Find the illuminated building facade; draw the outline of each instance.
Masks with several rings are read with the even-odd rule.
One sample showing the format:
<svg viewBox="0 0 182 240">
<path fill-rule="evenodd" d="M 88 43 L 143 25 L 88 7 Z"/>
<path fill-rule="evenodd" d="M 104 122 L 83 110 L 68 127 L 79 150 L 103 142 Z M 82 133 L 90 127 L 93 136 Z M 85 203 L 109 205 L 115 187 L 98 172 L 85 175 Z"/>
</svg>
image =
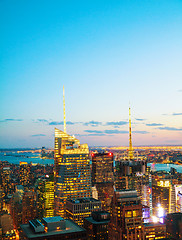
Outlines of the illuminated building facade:
<svg viewBox="0 0 182 240">
<path fill-rule="evenodd" d="M 10 178 L 11 178 L 10 174 L 11 170 L 10 167 L 3 167 L 1 174 L 2 189 L 4 194 L 7 195 L 11 193 L 11 189 Z"/>
<path fill-rule="evenodd" d="M 102 210 L 109 211 L 110 211 L 110 206 L 114 191 L 113 184 L 114 186 L 113 166 L 113 153 L 109 152 L 106 152 L 102 153 L 93 153 L 91 154 L 92 166 L 92 186 L 96 188 L 98 195 L 98 199 L 101 201 L 102 205 Z"/>
<path fill-rule="evenodd" d="M 19 177 L 20 179 L 20 184 L 24 186 L 28 186 L 30 182 L 30 167 L 28 163 L 26 162 L 20 162 L 20 173 Z"/>
<path fill-rule="evenodd" d="M 88 240 L 108 240 L 108 225 L 110 221 L 110 215 L 108 212 L 104 211 L 98 211 L 96 212 L 92 212 L 92 214 L 90 217 L 84 218 L 84 228 L 86 229 L 88 237 Z"/>
<path fill-rule="evenodd" d="M 109 224 L 109 239 L 111 240 L 115 239 L 117 240 L 121 239 L 134 240 L 138 240 L 142 239 L 143 234 L 142 231 L 142 205 L 140 199 L 140 198 L 135 190 L 125 190 L 121 191 L 115 191 L 114 194 L 111 206 L 111 221 Z"/>
<path fill-rule="evenodd" d="M 38 184 L 37 190 L 38 196 L 37 204 L 38 216 L 41 217 L 53 217 L 54 215 L 54 183 L 53 178 L 51 179 L 52 176 L 41 180 Z"/>
<path fill-rule="evenodd" d="M 168 214 L 166 213 L 171 213 L 176 212 L 176 201 L 175 190 L 174 186 L 170 180 L 164 180 L 166 179 L 160 180 L 161 179 L 156 180 L 154 179 L 152 183 L 152 194 L 153 212 L 156 217 L 158 213 L 157 211 L 159 204 L 164 210 L 164 215 Z"/>
<path fill-rule="evenodd" d="M 22 222 L 22 197 L 18 191 L 16 191 L 11 199 L 11 215 L 13 219 L 13 223 L 15 227 L 16 230 L 19 230 L 20 229 L 20 225 Z M 18 186 L 20 186 L 19 184 Z"/>
<path fill-rule="evenodd" d="M 166 237 L 166 225 L 161 223 L 144 223 L 142 228 L 143 230 L 143 239 L 150 240 L 165 239 Z"/>
<path fill-rule="evenodd" d="M 177 195 L 177 202 L 176 206 L 177 210 L 176 208 L 177 212 L 181 212 L 182 214 L 182 193 L 180 192 L 178 192 Z"/>
<path fill-rule="evenodd" d="M 5 214 L 0 215 L 0 237 L 3 237 L 1 238 L 0 239 L 5 240 L 14 240 L 16 239 L 16 235 L 13 224 L 13 221 L 10 214 L 5 213 Z"/>
<path fill-rule="evenodd" d="M 60 215 L 61 217 L 65 217 L 65 209 L 66 199 L 87 198 L 92 197 L 91 184 L 91 175 L 89 153 L 89 149 L 87 144 L 80 144 L 79 140 L 74 137 L 69 135 L 64 132 L 60 131 L 59 129 L 55 129 L 55 155 L 54 170 L 55 192 L 55 211 L 56 215 Z"/>
<path fill-rule="evenodd" d="M 67 198 L 66 205 L 66 217 L 72 220 L 79 225 L 83 226 L 83 219 L 90 216 L 93 211 L 100 211 L 101 209 L 101 203 L 99 200 L 92 198 L 82 198 L 80 199 L 76 199 L 68 200 Z"/>
</svg>

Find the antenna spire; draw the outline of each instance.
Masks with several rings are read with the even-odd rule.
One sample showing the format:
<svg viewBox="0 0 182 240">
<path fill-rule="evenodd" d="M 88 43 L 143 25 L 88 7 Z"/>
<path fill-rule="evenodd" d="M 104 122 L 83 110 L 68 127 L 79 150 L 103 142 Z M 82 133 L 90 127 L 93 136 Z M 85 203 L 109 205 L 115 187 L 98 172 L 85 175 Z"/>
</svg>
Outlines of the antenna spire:
<svg viewBox="0 0 182 240">
<path fill-rule="evenodd" d="M 63 87 L 63 104 L 64 118 L 64 131 L 66 134 L 66 119 L 65 106 L 65 97 L 64 84 Z"/>
<path fill-rule="evenodd" d="M 129 159 L 132 160 L 133 158 L 133 150 L 132 143 L 131 128 L 131 114 L 130 105 L 129 108 Z"/>
</svg>

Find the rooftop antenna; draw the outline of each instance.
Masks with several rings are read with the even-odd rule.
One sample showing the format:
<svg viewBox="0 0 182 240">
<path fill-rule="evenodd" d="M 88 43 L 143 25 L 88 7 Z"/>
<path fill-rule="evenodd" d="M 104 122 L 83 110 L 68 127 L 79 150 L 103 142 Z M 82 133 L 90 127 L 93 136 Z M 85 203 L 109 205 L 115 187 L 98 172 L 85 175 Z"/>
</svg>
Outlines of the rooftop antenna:
<svg viewBox="0 0 182 240">
<path fill-rule="evenodd" d="M 66 133 L 66 120 L 65 107 L 65 97 L 64 84 L 63 87 L 63 104 L 64 118 L 64 133 Z"/>
<path fill-rule="evenodd" d="M 131 110 L 129 105 L 129 159 L 132 160 L 133 158 L 133 150 L 132 143 L 131 128 Z"/>
</svg>

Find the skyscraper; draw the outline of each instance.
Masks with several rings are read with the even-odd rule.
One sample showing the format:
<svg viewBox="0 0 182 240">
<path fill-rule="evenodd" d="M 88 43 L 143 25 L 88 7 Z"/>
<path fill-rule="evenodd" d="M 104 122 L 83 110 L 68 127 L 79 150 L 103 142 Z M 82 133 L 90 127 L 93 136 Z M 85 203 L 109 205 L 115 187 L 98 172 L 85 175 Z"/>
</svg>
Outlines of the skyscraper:
<svg viewBox="0 0 182 240">
<path fill-rule="evenodd" d="M 98 199 L 101 201 L 102 205 L 102 210 L 109 211 L 110 211 L 110 205 L 112 197 L 113 197 L 114 191 L 113 184 L 114 186 L 113 166 L 113 153 L 109 152 L 106 152 L 102 153 L 93 153 L 91 154 L 92 164 L 92 185 L 95 186 L 98 193 Z"/>
<path fill-rule="evenodd" d="M 64 218 L 65 214 L 65 207 L 66 199 L 71 199 L 87 197 L 91 197 L 91 175 L 89 153 L 89 149 L 87 144 L 80 144 L 79 140 L 58 129 L 55 129 L 55 159 L 54 168 L 55 190 L 55 214 L 59 215 Z"/>
<path fill-rule="evenodd" d="M 109 224 L 109 238 L 110 240 L 129 239 L 138 240 L 142 239 L 142 206 L 140 198 L 135 190 L 126 190 L 122 191 L 115 191 L 114 194 L 111 206 L 111 221 Z"/>
<path fill-rule="evenodd" d="M 89 149 L 87 144 L 80 144 L 79 140 L 73 136 L 66 134 L 66 124 L 65 103 L 65 99 L 64 86 L 63 88 L 63 101 L 64 123 L 64 132 L 56 128 L 55 129 L 55 135 L 54 168 L 55 195 L 55 214 L 64 217 L 66 213 L 65 209 L 66 199 L 72 199 L 88 197 L 92 197 L 91 184 L 91 175 L 89 153 Z"/>
<path fill-rule="evenodd" d="M 53 217 L 54 215 L 54 185 L 53 176 L 49 176 L 44 179 L 41 179 L 38 184 L 37 189 L 37 205 L 38 217 Z"/>
<path fill-rule="evenodd" d="M 28 186 L 30 182 L 29 176 L 30 174 L 30 167 L 28 163 L 26 162 L 20 162 L 20 174 L 19 176 L 20 180 L 20 184 L 24 186 Z"/>
</svg>

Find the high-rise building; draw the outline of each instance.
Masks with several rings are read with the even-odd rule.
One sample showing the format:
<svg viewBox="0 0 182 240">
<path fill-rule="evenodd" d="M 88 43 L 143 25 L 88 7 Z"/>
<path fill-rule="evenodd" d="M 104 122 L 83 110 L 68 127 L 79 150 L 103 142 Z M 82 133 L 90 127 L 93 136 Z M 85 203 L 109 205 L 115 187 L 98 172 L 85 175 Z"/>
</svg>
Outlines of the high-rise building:
<svg viewBox="0 0 182 240">
<path fill-rule="evenodd" d="M 177 213 L 166 214 L 168 215 L 165 217 L 166 228 L 167 236 L 169 239 L 176 239 L 174 240 L 178 239 L 181 240 L 182 238 L 182 213 L 179 212 Z"/>
<path fill-rule="evenodd" d="M 65 217 L 65 209 L 66 199 L 74 199 L 78 198 L 91 197 L 92 194 L 91 189 L 91 175 L 89 153 L 89 149 L 87 144 L 80 144 L 79 140 L 58 129 L 55 129 L 55 156 L 54 169 L 55 191 L 55 211 L 56 215 L 60 215 L 61 217 Z"/>
<path fill-rule="evenodd" d="M 155 180 L 155 178 L 152 183 L 152 195 L 153 209 L 154 215 L 156 215 L 158 214 L 157 210 L 159 205 L 164 209 L 164 213 L 165 215 L 168 213 L 172 213 L 176 212 L 176 202 L 175 189 L 173 183 L 168 179 L 166 179 L 162 178 L 164 179 L 159 179 Z"/>
<path fill-rule="evenodd" d="M 53 217 L 54 215 L 54 183 L 53 178 L 54 177 L 50 176 L 43 179 L 42 179 L 38 182 L 37 191 L 37 205 L 38 217 Z"/>
<path fill-rule="evenodd" d="M 22 200 L 22 222 L 23 224 L 28 223 L 29 220 L 36 218 L 37 213 L 36 208 L 36 196 L 34 192 L 32 191 L 27 191 L 25 192 L 24 192 Z"/>
<path fill-rule="evenodd" d="M 20 229 L 20 224 L 22 224 L 22 197 L 21 195 L 17 190 L 12 197 L 11 200 L 11 215 L 13 219 L 13 223 L 15 227 L 15 229 L 19 231 Z M 20 186 L 22 185 L 17 185 Z"/>
<path fill-rule="evenodd" d="M 87 217 L 90 217 L 92 212 L 95 211 L 100 211 L 101 209 L 101 203 L 99 200 L 92 198 L 82 198 L 80 199 L 67 199 L 66 204 L 66 217 L 72 220 L 79 225 L 83 226 L 83 219 Z"/>
<path fill-rule="evenodd" d="M 110 215 L 108 212 L 104 211 L 99 211 L 95 212 L 92 212 L 92 214 L 90 217 L 84 218 L 84 228 L 85 228 L 87 232 L 88 240 L 107 240 L 108 238 L 108 225 L 110 221 Z"/>
<path fill-rule="evenodd" d="M 109 239 L 111 240 L 128 239 L 138 240 L 142 239 L 143 234 L 142 231 L 142 225 L 143 227 L 142 218 L 142 206 L 140 198 L 138 195 L 136 190 L 125 190 L 121 191 L 115 191 L 114 194 L 111 206 L 111 221 L 109 224 Z"/>
<path fill-rule="evenodd" d="M 10 175 L 11 171 L 10 167 L 3 167 L 2 172 L 1 178 L 2 184 L 3 193 L 6 195 L 10 194 L 12 189 L 11 189 L 12 187 L 10 183 L 11 173 Z"/>
<path fill-rule="evenodd" d="M 114 186 L 113 166 L 113 153 L 109 152 L 104 152 L 102 153 L 93 153 L 91 154 L 92 166 L 92 186 L 95 187 L 98 193 L 98 198 L 102 203 L 102 210 L 109 211 L 110 211 L 110 206 L 114 191 L 113 184 Z"/>
<path fill-rule="evenodd" d="M 28 163 L 26 162 L 20 162 L 20 174 L 19 176 L 20 180 L 20 184 L 24 186 L 28 186 L 30 181 L 29 176 L 30 178 L 29 174 L 30 176 L 30 167 Z"/>
</svg>

